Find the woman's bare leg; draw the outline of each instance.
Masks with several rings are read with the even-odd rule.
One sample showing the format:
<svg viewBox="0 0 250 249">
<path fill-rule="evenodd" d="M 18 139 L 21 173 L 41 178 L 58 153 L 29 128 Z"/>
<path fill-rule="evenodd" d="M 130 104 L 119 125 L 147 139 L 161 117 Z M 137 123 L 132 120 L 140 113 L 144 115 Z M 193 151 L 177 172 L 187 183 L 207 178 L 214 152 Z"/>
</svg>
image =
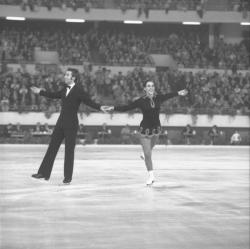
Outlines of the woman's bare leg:
<svg viewBox="0 0 250 249">
<path fill-rule="evenodd" d="M 153 167 L 152 160 L 152 147 L 151 140 L 152 138 L 145 137 L 141 137 L 140 141 L 141 141 L 142 148 L 144 153 L 144 159 L 147 170 L 149 174 L 149 178 L 147 182 L 147 185 L 149 185 L 153 183 L 154 181 Z"/>
<path fill-rule="evenodd" d="M 157 143 L 159 139 L 159 136 L 156 136 L 156 135 L 152 137 L 151 142 L 151 149 L 153 149 L 153 148 Z"/>
</svg>

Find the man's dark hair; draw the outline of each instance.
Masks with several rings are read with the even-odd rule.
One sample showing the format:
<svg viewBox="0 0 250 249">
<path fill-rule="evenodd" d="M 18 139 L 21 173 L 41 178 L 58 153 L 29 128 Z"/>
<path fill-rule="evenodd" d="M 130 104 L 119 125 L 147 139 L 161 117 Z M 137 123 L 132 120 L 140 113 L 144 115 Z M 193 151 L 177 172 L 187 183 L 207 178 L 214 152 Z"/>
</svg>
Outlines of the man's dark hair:
<svg viewBox="0 0 250 249">
<path fill-rule="evenodd" d="M 79 73 L 77 69 L 73 68 L 68 68 L 67 71 L 71 71 L 72 73 L 72 77 L 73 77 L 76 79 L 74 80 L 76 84 L 77 83 L 79 82 Z"/>
</svg>

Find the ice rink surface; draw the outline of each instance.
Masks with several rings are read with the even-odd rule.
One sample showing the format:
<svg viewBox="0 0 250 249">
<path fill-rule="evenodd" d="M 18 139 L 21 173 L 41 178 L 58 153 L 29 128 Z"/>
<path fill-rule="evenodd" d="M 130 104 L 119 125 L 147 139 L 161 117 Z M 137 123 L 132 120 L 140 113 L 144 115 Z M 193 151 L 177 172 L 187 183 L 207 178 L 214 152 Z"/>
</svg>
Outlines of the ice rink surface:
<svg viewBox="0 0 250 249">
<path fill-rule="evenodd" d="M 145 187 L 147 175 L 143 161 L 139 158 L 141 150 L 139 146 L 76 146 L 74 174 L 72 184 L 67 186 L 60 186 L 63 179 L 63 169 L 64 149 L 62 145 L 56 159 L 50 181 L 41 181 L 31 178 L 31 174 L 36 173 L 48 145 L 21 145 L 0 145 L 1 176 L 0 181 L 0 249 L 7 249 L 187 249 L 249 249 L 249 147 L 242 146 L 236 147 L 224 146 L 156 146 L 153 153 L 156 181 L 152 187 Z"/>
</svg>

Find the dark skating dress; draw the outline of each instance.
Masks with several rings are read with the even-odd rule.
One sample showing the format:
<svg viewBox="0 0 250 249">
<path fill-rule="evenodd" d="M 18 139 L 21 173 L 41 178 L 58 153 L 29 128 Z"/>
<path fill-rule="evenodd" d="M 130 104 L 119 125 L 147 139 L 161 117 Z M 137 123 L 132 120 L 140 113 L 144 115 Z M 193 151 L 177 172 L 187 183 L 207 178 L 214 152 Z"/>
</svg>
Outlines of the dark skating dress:
<svg viewBox="0 0 250 249">
<path fill-rule="evenodd" d="M 138 108 L 142 111 L 143 117 L 142 122 L 141 120 L 139 131 L 141 135 L 146 136 L 152 136 L 159 135 L 161 131 L 161 126 L 159 117 L 161 104 L 165 101 L 176 96 L 178 96 L 178 92 L 174 92 L 176 93 L 158 94 L 157 94 L 151 98 L 147 96 L 140 97 L 140 98 L 127 105 L 120 106 L 116 106 L 114 107 L 114 111 L 118 111 L 123 112 L 137 108 Z"/>
</svg>

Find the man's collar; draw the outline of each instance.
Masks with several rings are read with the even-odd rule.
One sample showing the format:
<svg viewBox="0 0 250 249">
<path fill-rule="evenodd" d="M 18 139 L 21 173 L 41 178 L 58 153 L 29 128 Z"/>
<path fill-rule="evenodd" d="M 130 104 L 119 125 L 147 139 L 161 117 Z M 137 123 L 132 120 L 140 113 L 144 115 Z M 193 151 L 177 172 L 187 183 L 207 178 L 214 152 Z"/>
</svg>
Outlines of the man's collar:
<svg viewBox="0 0 250 249">
<path fill-rule="evenodd" d="M 69 89 L 73 88 L 75 84 L 74 82 L 68 85 Z"/>
</svg>

